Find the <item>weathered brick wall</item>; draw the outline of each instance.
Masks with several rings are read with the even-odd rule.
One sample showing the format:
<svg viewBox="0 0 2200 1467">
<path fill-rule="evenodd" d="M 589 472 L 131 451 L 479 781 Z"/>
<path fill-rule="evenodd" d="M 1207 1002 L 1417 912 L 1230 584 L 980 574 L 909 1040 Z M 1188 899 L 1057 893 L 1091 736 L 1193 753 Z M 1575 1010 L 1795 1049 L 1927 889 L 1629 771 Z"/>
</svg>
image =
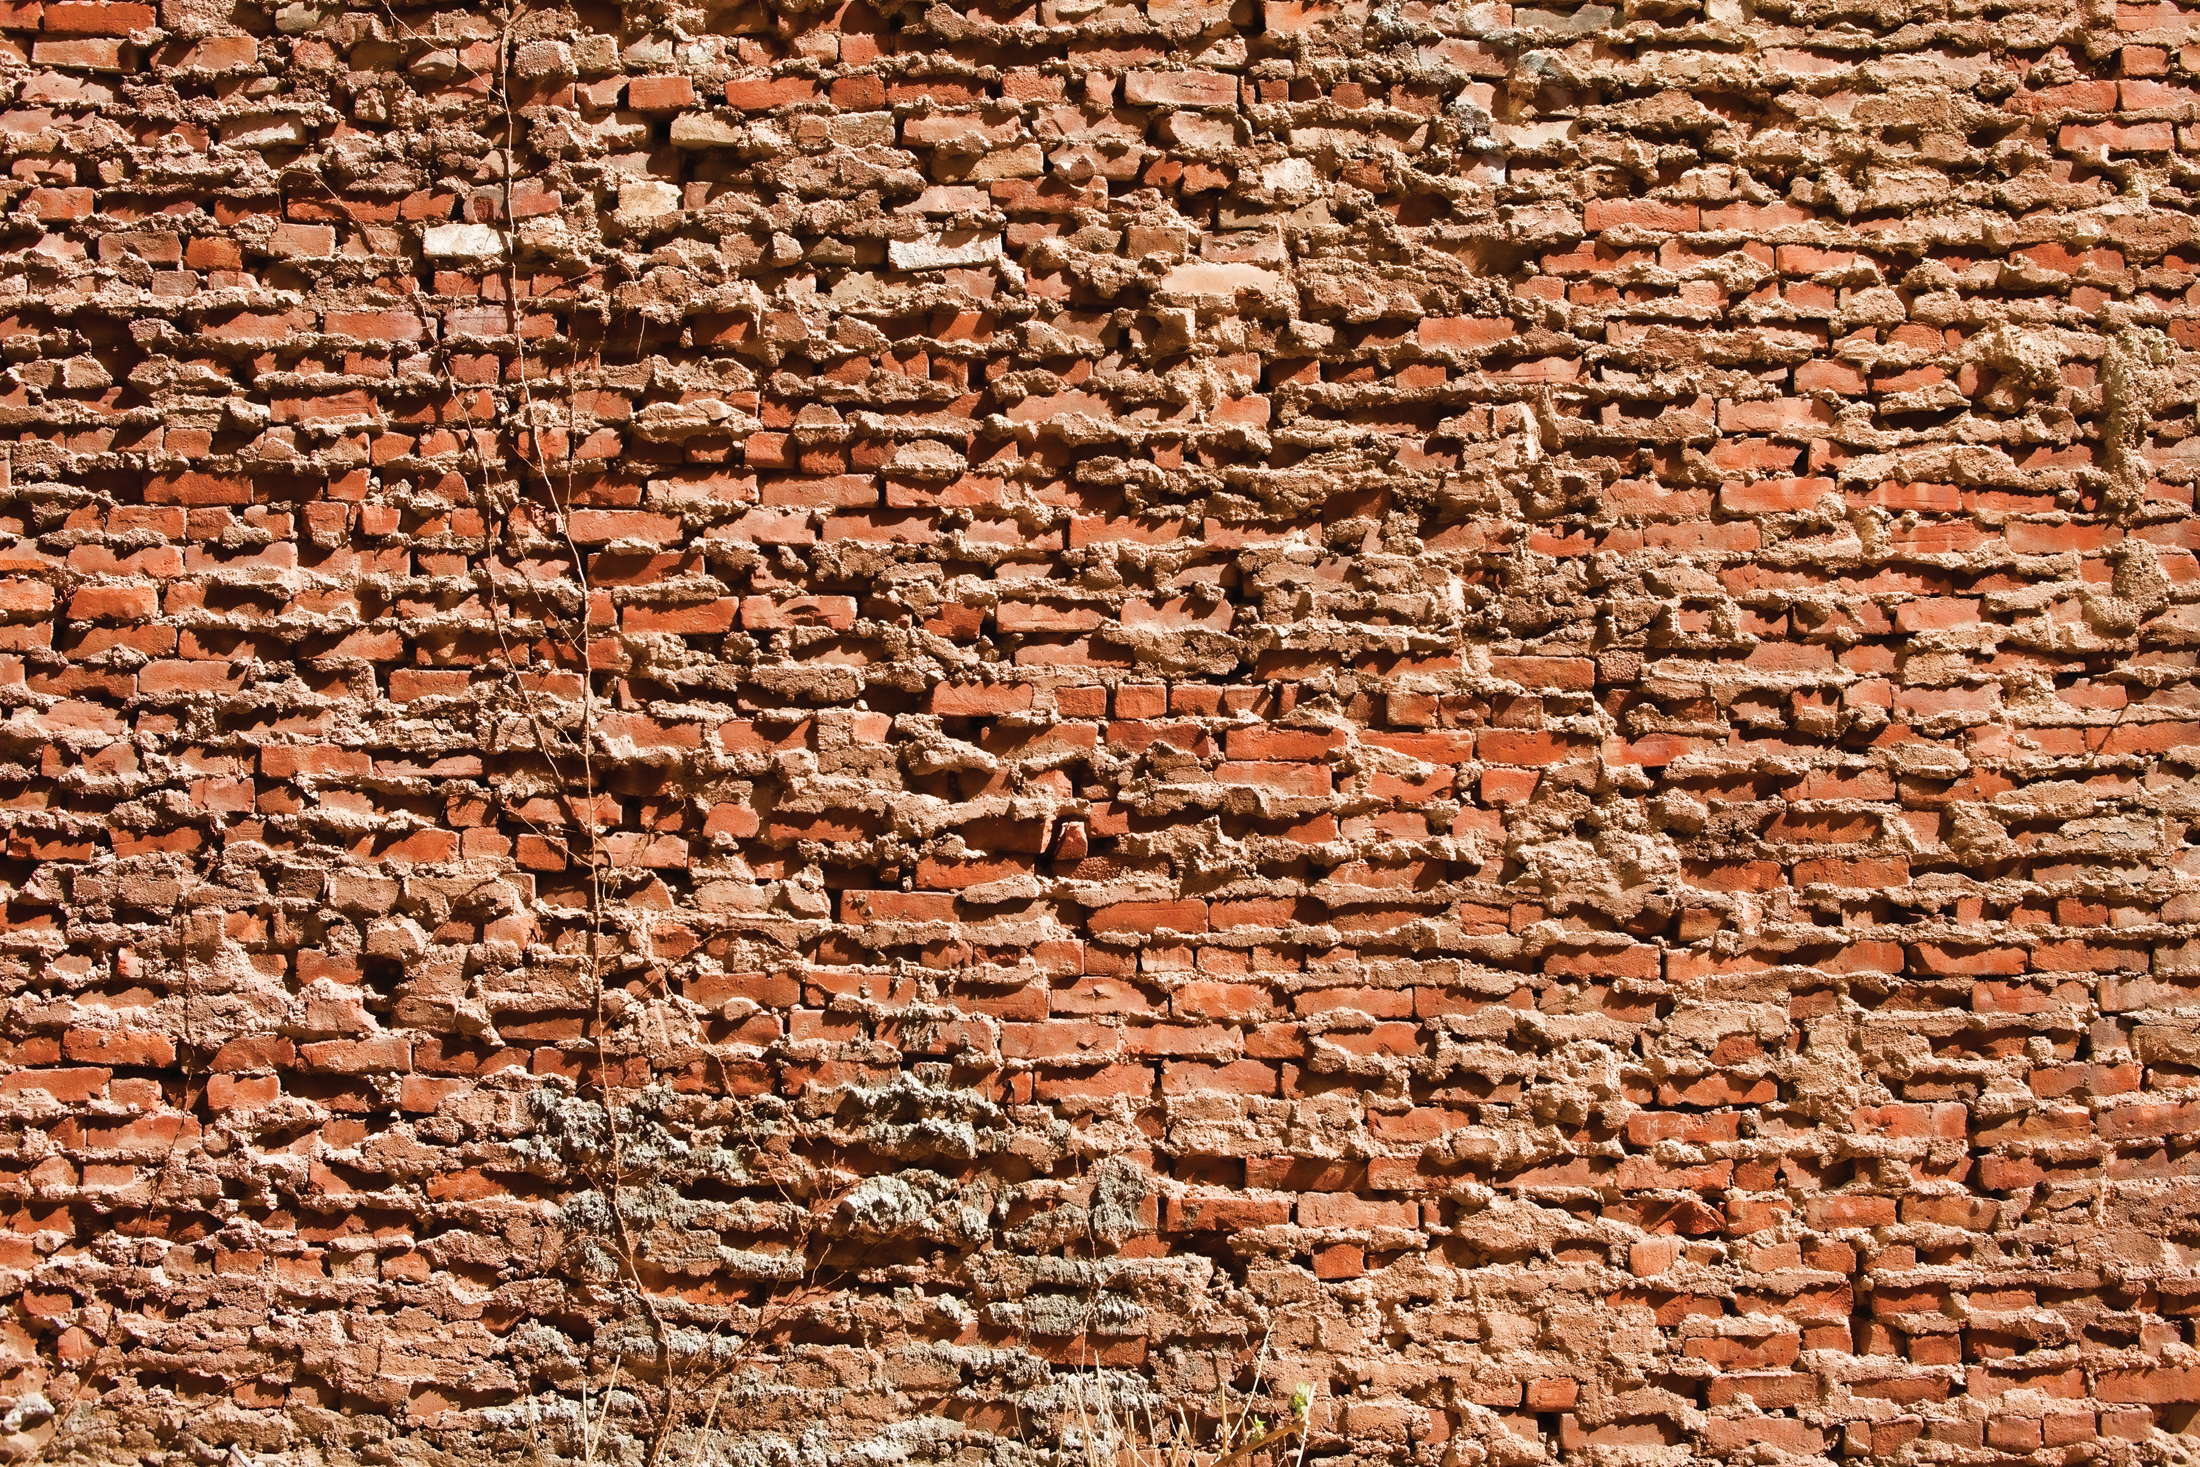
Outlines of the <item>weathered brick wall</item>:
<svg viewBox="0 0 2200 1467">
<path fill-rule="evenodd" d="M 1218 1388 L 1278 1422 L 1310 1384 L 1309 1463 L 2173 1461 L 2199 1399 L 2200 591 L 2191 156 L 2200 14 L 2169 3 L 1649 0 L 1555 8 L 1318 0 L 471 8 L 4 0 L 0 861 L 2 1451 L 87 1462 L 1025 1462 L 1081 1447 L 1080 1408 L 1179 1413 L 1211 1437 Z"/>
</svg>

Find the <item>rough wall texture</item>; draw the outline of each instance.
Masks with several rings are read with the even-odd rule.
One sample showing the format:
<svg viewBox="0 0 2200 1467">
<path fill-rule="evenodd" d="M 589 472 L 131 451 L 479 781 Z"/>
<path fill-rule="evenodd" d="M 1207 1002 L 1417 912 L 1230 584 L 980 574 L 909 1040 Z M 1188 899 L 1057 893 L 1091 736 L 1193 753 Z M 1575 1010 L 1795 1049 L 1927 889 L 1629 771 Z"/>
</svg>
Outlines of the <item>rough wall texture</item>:
<svg viewBox="0 0 2200 1467">
<path fill-rule="evenodd" d="M 2200 817 L 2192 140 L 2200 12 L 2058 0 L 1643 0 L 1560 8 L 1312 0 L 481 8 L 4 0 L 0 761 L 3 1450 L 85 1462 L 1040 1462 L 1141 1400 L 1215 1441 L 1217 1392 L 1278 1422 L 1309 1383 L 1308 1462 L 2171 1461 L 2200 1400 Z"/>
</svg>

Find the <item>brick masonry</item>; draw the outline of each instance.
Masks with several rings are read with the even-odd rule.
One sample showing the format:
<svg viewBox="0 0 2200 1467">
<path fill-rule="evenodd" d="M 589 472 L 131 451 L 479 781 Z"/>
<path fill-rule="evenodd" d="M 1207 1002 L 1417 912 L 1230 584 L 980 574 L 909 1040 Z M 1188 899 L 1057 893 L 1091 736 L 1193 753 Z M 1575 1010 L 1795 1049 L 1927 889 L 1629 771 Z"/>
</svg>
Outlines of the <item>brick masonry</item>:
<svg viewBox="0 0 2200 1467">
<path fill-rule="evenodd" d="M 1461 1467 L 1733 1461 L 2164 1462 L 2200 1406 L 2200 562 L 2194 132 L 2200 13 L 2167 3 L 1652 0 L 1537 7 L 1396 0 L 1105 0 L 455 8 L 1 0 L 0 773 L 1 1452 L 88 1463 L 1084 1462 L 1078 1402 L 1146 1403 L 1212 1434 L 1218 1388 L 1282 1421 L 1296 1384 L 1315 1385 L 1305 1461 Z"/>
</svg>

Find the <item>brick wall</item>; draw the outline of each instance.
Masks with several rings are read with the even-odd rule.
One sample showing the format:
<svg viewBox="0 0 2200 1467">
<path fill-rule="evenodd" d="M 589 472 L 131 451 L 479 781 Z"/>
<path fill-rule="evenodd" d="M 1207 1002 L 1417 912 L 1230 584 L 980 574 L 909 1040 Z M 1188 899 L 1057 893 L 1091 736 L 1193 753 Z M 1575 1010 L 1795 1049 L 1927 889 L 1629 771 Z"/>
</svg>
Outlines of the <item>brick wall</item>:
<svg viewBox="0 0 2200 1467">
<path fill-rule="evenodd" d="M 1100 1410 L 1187 1422 L 1218 1453 L 1217 1397 L 1280 1423 L 1308 1384 L 1305 1461 L 1459 1467 L 1736 1461 L 2157 1462 L 2200 1408 L 2200 678 L 2192 141 L 2200 15 L 2172 4 L 1629 0 L 1625 6 L 1191 0 L 425 8 L 5 0 L 0 5 L 0 448 L 0 1114 L 0 1450 L 91 1463 L 1083 1461 Z"/>
</svg>

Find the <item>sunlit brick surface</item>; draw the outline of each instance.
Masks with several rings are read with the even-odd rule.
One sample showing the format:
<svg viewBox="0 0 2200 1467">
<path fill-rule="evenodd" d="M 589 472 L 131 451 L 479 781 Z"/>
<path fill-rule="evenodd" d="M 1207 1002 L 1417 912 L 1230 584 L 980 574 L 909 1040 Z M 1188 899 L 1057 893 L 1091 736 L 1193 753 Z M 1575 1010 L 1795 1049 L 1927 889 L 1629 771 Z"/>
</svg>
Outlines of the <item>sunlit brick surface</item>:
<svg viewBox="0 0 2200 1467">
<path fill-rule="evenodd" d="M 1342 1464 L 2183 1463 L 2199 1397 L 2200 597 L 2192 202 L 2200 13 L 2169 5 L 1644 0 L 1547 8 L 1282 0 L 527 9 L 0 2 L 0 449 L 0 1135 L 0 1454 L 90 1464 L 1113 1464 L 1182 1423 L 1208 1462 L 1251 1437 L 1216 1406 L 1302 1426 L 1250 1460 Z M 1094 1444 L 1096 1402 L 1146 1423 Z"/>
</svg>

